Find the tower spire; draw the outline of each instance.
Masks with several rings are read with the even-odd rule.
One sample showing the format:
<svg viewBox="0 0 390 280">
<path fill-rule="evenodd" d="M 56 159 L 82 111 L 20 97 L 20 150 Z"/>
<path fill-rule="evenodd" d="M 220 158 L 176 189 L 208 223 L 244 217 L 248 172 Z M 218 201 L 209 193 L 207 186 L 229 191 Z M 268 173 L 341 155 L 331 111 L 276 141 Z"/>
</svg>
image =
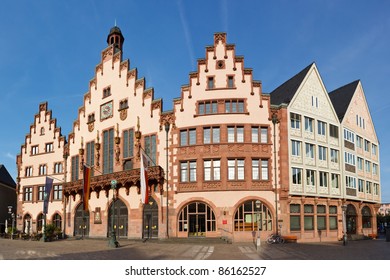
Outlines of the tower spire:
<svg viewBox="0 0 390 280">
<path fill-rule="evenodd" d="M 110 29 L 110 32 L 107 38 L 107 41 L 108 45 L 114 45 L 116 51 L 117 50 L 122 50 L 124 39 L 124 38 L 120 29 L 116 24 L 116 18 L 115 20 L 115 26 Z"/>
</svg>

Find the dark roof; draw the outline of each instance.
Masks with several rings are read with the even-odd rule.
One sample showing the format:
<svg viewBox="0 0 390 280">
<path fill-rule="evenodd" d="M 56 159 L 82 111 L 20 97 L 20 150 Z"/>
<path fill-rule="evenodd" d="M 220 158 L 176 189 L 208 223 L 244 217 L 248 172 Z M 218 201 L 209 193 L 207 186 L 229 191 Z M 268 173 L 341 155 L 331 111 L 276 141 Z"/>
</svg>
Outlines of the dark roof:
<svg viewBox="0 0 390 280">
<path fill-rule="evenodd" d="M 329 93 L 329 96 L 332 102 L 334 108 L 340 121 L 342 121 L 350 103 L 353 96 L 360 81 L 358 80 L 357 80 L 349 84 L 343 86 Z"/>
<path fill-rule="evenodd" d="M 308 72 L 314 64 L 315 63 L 312 63 L 297 74 L 281 85 L 270 93 L 271 99 L 271 104 L 275 105 L 279 105 L 283 103 L 289 104 L 299 87 L 302 83 Z"/>
<path fill-rule="evenodd" d="M 15 188 L 16 187 L 16 183 L 15 182 L 7 170 L 4 165 L 0 164 L 0 183 L 1 183 L 8 186 Z"/>
</svg>

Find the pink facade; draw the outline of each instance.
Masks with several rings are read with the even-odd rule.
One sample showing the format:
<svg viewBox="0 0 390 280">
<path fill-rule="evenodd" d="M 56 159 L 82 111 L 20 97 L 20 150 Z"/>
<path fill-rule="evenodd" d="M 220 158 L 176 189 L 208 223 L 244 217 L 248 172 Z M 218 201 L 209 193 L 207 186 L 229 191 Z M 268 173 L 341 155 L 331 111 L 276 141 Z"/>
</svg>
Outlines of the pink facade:
<svg viewBox="0 0 390 280">
<path fill-rule="evenodd" d="M 89 81 L 89 91 L 85 93 L 71 132 L 65 138 L 51 116 L 47 103 L 42 103 L 18 156 L 18 212 L 22 218 L 18 222 L 18 228 L 26 233 L 39 232 L 42 227 L 42 189 L 46 176 L 54 178 L 55 191 L 51 192 L 47 223 L 56 223 L 67 236 L 109 237 L 113 225 L 117 236 L 121 238 L 156 238 L 223 237 L 232 241 L 252 241 L 257 234 L 263 239 L 276 230 L 284 235 L 297 235 L 299 240 L 318 240 L 317 230 L 294 232 L 290 230 L 290 204 L 310 200 L 317 206 L 317 201 L 336 206 L 336 214 L 326 213 L 327 217 L 335 215 L 338 226 L 335 230 L 325 230 L 323 237 L 336 241 L 340 236 L 341 205 L 347 200 L 342 186 L 343 166 L 341 162 L 335 171 L 340 177 L 339 192 L 299 193 L 299 189 L 290 188 L 291 170 L 290 143 L 291 137 L 289 108 L 271 106 L 271 96 L 263 93 L 261 82 L 254 80 L 252 70 L 244 67 L 244 57 L 236 55 L 234 45 L 227 43 L 226 33 L 215 33 L 213 45 L 206 47 L 205 58 L 198 60 L 196 72 L 190 72 L 188 84 L 181 87 L 181 96 L 173 101 L 173 111 L 162 112 L 162 100 L 154 100 L 154 89 L 146 87 L 146 79 L 138 77 L 136 68 L 130 68 L 130 62 L 122 58 L 123 35 L 118 27 L 113 27 L 107 38 L 108 47 L 102 51 L 101 60 L 95 69 L 95 76 Z M 148 185 L 150 189 L 149 203 L 145 205 L 141 202 L 140 187 L 140 154 L 143 150 L 148 156 Z M 85 165 L 92 168 L 91 188 L 87 212 L 83 210 L 83 169 Z M 327 122 L 342 128 L 329 100 L 325 95 L 321 95 L 329 103 L 327 112 L 331 112 Z M 335 146 L 342 153 L 341 140 L 335 143 L 320 139 L 329 148 Z M 378 201 L 374 199 L 368 202 L 375 206 Z M 334 167 L 330 165 L 317 168 L 330 169 Z M 279 121 L 271 121 L 273 114 Z"/>
</svg>

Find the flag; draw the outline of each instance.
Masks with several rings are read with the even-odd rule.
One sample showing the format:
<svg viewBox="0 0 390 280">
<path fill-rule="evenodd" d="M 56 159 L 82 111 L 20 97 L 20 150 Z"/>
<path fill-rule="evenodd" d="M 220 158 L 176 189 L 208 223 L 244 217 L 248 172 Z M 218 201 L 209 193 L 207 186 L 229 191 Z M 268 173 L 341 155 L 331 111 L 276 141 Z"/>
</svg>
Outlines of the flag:
<svg viewBox="0 0 390 280">
<path fill-rule="evenodd" d="M 83 199 L 84 211 L 88 211 L 88 205 L 90 189 L 90 184 L 91 170 L 89 166 L 84 165 L 83 170 Z"/>
<path fill-rule="evenodd" d="M 53 179 L 48 177 L 46 177 L 46 180 L 44 190 L 44 199 L 43 210 L 43 214 L 47 214 L 48 212 L 48 204 L 51 191 L 53 184 Z"/>
<path fill-rule="evenodd" d="M 148 182 L 147 165 L 148 162 L 147 157 L 143 150 L 141 148 L 141 161 L 140 178 L 141 196 L 141 200 L 143 204 L 148 204 L 149 190 L 147 183 Z"/>
</svg>

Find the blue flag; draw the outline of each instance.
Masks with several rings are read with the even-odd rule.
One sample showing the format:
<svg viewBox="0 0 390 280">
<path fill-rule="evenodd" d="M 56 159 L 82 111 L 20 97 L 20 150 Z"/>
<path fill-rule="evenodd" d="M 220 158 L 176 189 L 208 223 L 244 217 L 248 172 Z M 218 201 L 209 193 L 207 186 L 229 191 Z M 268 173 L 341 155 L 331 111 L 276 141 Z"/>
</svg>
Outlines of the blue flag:
<svg viewBox="0 0 390 280">
<path fill-rule="evenodd" d="M 48 177 L 46 177 L 45 187 L 44 192 L 44 199 L 43 214 L 47 214 L 48 212 L 48 204 L 51 191 L 53 184 L 53 179 Z"/>
</svg>

